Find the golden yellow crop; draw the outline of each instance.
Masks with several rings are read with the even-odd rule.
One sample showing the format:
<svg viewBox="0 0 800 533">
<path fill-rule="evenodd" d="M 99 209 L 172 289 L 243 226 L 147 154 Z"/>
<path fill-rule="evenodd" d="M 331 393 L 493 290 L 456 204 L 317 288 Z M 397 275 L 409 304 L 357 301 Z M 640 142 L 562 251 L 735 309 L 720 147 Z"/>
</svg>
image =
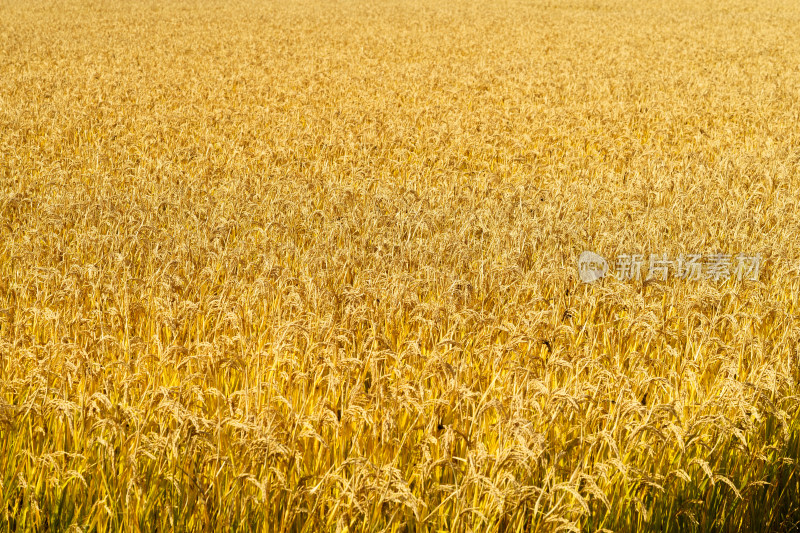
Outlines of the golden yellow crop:
<svg viewBox="0 0 800 533">
<path fill-rule="evenodd" d="M 800 207 L 800 3 L 788 0 L 552 0 L 361 0 L 282 2 L 271 0 L 0 1 L 0 531 L 545 532 L 555 531 L 790 532 L 800 527 Z M 609 258 L 625 254 L 758 253 L 764 260 L 758 280 L 579 280 L 577 259 L 585 249 Z"/>
</svg>

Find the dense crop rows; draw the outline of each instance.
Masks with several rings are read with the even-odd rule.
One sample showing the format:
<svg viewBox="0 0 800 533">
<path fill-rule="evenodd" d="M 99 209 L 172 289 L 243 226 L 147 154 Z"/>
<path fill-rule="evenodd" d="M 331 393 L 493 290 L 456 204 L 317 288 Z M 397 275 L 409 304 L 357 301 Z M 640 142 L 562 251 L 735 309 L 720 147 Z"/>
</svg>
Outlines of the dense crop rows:
<svg viewBox="0 0 800 533">
<path fill-rule="evenodd" d="M 796 531 L 800 522 L 800 304 L 800 9 L 795 1 L 524 1 L 344 0 L 340 2 L 0 0 L 0 531 L 44 530 L 471 531 Z M 748 253 L 765 258 L 758 281 L 579 281 L 576 261 L 584 249 L 604 254 Z"/>
</svg>

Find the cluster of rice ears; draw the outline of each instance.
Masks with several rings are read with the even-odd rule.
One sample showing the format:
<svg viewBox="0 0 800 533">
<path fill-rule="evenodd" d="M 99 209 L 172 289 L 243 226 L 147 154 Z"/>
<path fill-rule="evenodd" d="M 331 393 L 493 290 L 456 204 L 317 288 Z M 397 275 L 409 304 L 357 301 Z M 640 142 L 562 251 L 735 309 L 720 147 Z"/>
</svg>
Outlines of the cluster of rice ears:
<svg viewBox="0 0 800 533">
<path fill-rule="evenodd" d="M 800 7 L 790 0 L 645 3 L 629 0 L 407 2 L 117 1 L 0 2 L 0 531 L 450 531 L 791 532 L 800 528 L 800 249 Z M 584 249 L 612 258 L 622 254 L 746 253 L 764 258 L 758 281 L 648 280 L 580 282 L 575 261 Z"/>
</svg>

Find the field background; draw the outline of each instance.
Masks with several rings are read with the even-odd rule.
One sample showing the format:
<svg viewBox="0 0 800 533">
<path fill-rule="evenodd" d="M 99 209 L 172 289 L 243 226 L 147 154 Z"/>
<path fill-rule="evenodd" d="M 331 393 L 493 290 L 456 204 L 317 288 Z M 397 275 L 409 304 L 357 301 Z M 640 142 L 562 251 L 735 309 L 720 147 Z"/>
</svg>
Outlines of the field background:
<svg viewBox="0 0 800 533">
<path fill-rule="evenodd" d="M 0 0 L 0 531 L 225 530 L 290 531 L 797 531 L 800 515 L 799 311 L 800 277 L 800 4 L 793 1 L 432 1 L 25 1 Z M 745 253 L 765 257 L 759 282 L 579 282 L 576 257 L 585 249 L 610 257 L 625 253 Z"/>
</svg>

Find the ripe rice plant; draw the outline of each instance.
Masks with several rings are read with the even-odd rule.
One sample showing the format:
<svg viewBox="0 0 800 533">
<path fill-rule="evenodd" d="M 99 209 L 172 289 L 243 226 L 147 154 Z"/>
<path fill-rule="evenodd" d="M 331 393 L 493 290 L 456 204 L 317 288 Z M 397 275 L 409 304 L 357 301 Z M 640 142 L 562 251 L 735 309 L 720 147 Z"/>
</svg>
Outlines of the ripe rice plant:
<svg viewBox="0 0 800 533">
<path fill-rule="evenodd" d="M 282 2 L 271 0 L 30 0 L 0 0 L 0 531 L 515 532 L 792 532 L 800 529 L 800 60 L 800 4 L 787 0 L 709 0 L 661 2 L 626 0 L 354 0 Z M 576 262 L 585 249 L 609 258 L 626 254 L 758 254 L 763 260 L 757 279 L 605 279 L 583 284 Z"/>
</svg>

